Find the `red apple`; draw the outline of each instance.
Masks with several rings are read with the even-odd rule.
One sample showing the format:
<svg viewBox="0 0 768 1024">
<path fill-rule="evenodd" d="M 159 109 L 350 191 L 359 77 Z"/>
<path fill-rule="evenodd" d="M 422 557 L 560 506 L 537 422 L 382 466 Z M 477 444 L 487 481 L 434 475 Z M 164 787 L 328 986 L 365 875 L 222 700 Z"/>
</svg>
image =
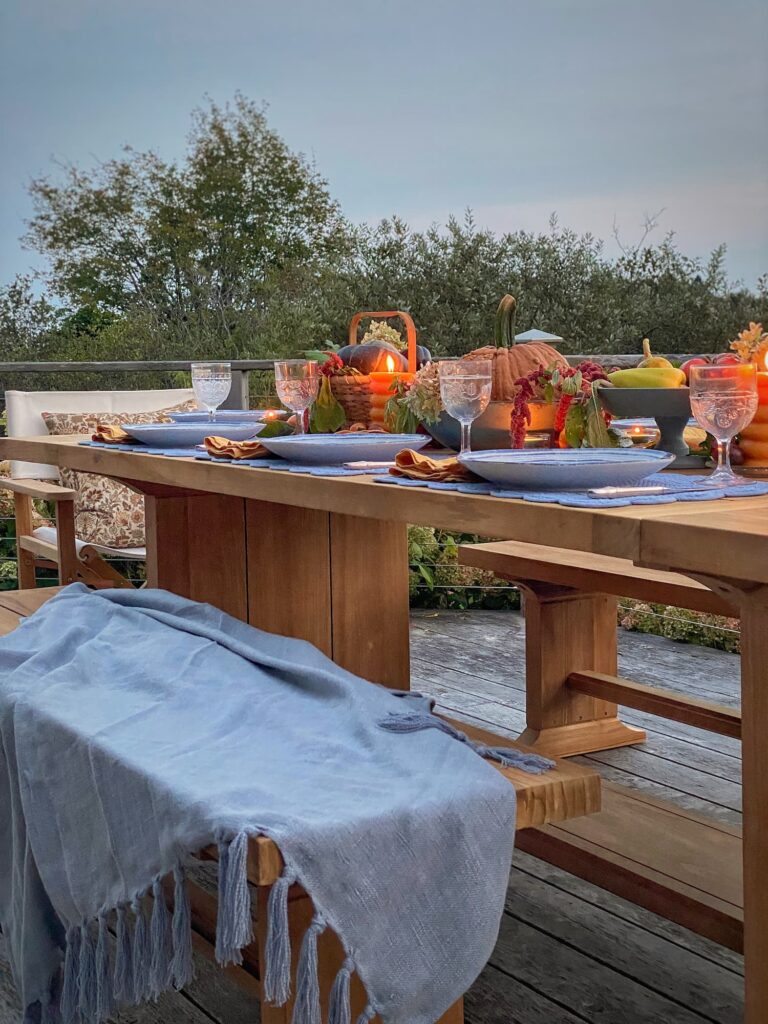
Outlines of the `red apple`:
<svg viewBox="0 0 768 1024">
<path fill-rule="evenodd" d="M 696 357 L 688 360 L 681 364 L 680 368 L 685 374 L 687 383 L 690 383 L 690 369 L 694 366 L 699 366 L 708 365 L 708 359 L 701 357 Z"/>
<path fill-rule="evenodd" d="M 741 361 L 734 353 L 723 353 L 714 357 L 713 362 L 716 365 L 730 365 L 739 364 Z"/>
</svg>

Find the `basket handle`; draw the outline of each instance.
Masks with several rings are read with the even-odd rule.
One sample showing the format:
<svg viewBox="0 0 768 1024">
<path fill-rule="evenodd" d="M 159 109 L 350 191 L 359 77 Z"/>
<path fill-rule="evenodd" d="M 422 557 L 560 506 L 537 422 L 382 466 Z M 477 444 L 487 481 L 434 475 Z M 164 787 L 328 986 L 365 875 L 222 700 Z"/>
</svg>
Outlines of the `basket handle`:
<svg viewBox="0 0 768 1024">
<path fill-rule="evenodd" d="M 417 368 L 417 358 L 416 353 L 417 339 L 416 327 L 412 317 L 408 312 L 396 310 L 394 311 L 365 311 L 354 314 L 349 325 L 348 344 L 353 345 L 358 344 L 357 333 L 360 322 L 364 318 L 380 318 L 399 317 L 404 323 L 406 330 L 408 361 L 408 369 L 410 373 L 415 373 Z"/>
</svg>

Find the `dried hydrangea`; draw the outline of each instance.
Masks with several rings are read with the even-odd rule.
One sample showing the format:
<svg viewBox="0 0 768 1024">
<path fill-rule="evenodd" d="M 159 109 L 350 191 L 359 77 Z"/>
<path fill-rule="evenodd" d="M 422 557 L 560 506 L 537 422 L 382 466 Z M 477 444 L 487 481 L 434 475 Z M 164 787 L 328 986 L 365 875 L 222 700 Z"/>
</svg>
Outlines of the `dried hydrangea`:
<svg viewBox="0 0 768 1024">
<path fill-rule="evenodd" d="M 437 363 L 428 363 L 417 372 L 407 392 L 401 400 L 420 422 L 427 424 L 436 422 L 443 410 L 440 394 L 440 388 Z"/>
<path fill-rule="evenodd" d="M 400 333 L 394 328 L 384 321 L 371 321 L 369 328 L 362 339 L 362 344 L 373 341 L 382 341 L 387 342 L 399 350 L 404 348 L 405 344 Z"/>
</svg>

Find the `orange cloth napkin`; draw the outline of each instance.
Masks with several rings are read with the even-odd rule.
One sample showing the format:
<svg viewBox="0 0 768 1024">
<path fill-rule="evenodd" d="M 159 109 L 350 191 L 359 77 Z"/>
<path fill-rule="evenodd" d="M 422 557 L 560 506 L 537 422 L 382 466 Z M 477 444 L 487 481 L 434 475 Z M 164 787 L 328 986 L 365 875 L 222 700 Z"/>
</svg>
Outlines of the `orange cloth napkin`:
<svg viewBox="0 0 768 1024">
<path fill-rule="evenodd" d="M 395 461 L 396 466 L 389 469 L 390 475 L 401 476 L 416 480 L 429 480 L 439 482 L 471 482 L 480 479 L 467 469 L 454 457 L 443 459 L 434 459 L 410 449 L 405 449 L 396 455 Z"/>
<path fill-rule="evenodd" d="M 216 436 L 209 436 L 204 439 L 204 445 L 206 452 L 214 458 L 249 459 L 268 457 L 270 454 L 264 446 L 257 440 L 235 441 Z"/>
<path fill-rule="evenodd" d="M 93 441 L 111 444 L 122 444 L 131 442 L 131 437 L 118 425 L 109 425 L 97 424 L 95 433 L 91 436 Z"/>
</svg>

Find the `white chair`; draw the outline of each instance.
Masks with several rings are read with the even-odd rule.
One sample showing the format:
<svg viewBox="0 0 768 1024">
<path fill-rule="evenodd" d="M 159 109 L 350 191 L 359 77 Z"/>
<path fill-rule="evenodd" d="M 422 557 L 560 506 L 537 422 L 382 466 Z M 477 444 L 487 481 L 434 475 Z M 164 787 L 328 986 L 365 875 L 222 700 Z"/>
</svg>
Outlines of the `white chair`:
<svg viewBox="0 0 768 1024">
<path fill-rule="evenodd" d="M 40 565 L 57 569 L 61 585 L 81 581 L 93 586 L 128 587 L 131 583 L 105 560 L 104 556 L 130 561 L 144 561 L 145 548 L 114 548 L 81 540 L 76 537 L 74 508 L 75 490 L 59 486 L 56 466 L 11 461 L 9 478 L 0 478 L 0 489 L 11 491 L 14 497 L 18 561 L 18 585 L 20 589 L 34 588 L 36 584 L 36 567 Z M 7 437 L 48 436 L 42 413 L 115 412 L 136 413 L 157 411 L 195 399 L 192 389 L 163 389 L 143 391 L 6 392 Z M 33 499 L 54 503 L 56 508 L 56 526 L 33 526 Z"/>
</svg>

